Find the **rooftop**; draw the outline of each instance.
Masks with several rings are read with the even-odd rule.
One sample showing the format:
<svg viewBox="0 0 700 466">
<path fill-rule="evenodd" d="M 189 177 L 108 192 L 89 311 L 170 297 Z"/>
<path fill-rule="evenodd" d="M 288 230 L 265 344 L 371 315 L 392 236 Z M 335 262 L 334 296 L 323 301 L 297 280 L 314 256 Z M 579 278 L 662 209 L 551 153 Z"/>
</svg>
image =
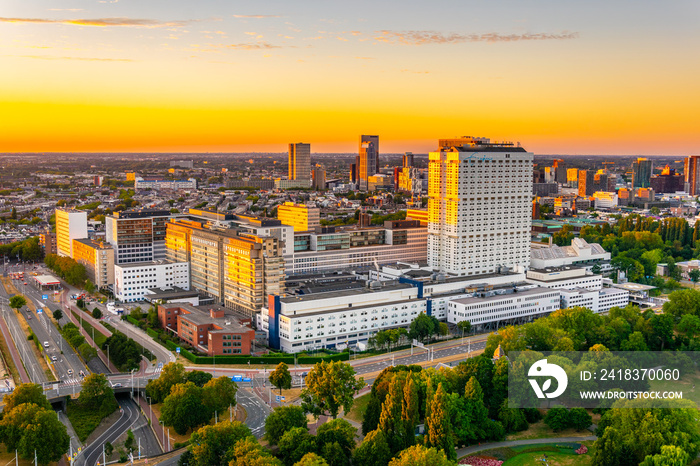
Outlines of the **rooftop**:
<svg viewBox="0 0 700 466">
<path fill-rule="evenodd" d="M 458 299 L 451 301 L 453 302 L 466 305 L 480 303 L 504 299 L 511 299 L 517 297 L 529 296 L 556 291 L 549 288 L 539 287 L 522 291 L 512 291 L 485 297 L 474 297 Z"/>
</svg>

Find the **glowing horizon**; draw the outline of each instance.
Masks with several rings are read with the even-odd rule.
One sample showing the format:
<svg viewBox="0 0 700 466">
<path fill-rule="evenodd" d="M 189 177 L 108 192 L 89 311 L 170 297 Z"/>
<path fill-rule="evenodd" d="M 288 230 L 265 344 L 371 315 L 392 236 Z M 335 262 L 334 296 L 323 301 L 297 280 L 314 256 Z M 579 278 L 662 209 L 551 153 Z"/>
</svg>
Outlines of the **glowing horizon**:
<svg viewBox="0 0 700 466">
<path fill-rule="evenodd" d="M 430 152 L 440 138 L 468 135 L 518 142 L 535 154 L 608 155 L 687 155 L 699 152 L 700 94 L 697 90 L 700 62 L 690 58 L 700 43 L 696 27 L 700 6 L 691 0 L 660 5 L 650 1 L 635 2 L 634 8 L 597 1 L 583 5 L 556 5 L 535 1 L 527 8 L 515 1 L 502 1 L 498 5 L 444 0 L 427 5 L 394 1 L 341 4 L 310 2 L 260 2 L 211 0 L 194 11 L 188 2 L 177 0 L 99 2 L 42 0 L 25 2 L 12 0 L 0 17 L 0 61 L 7 72 L 0 75 L 0 108 L 4 132 L 0 152 L 284 152 L 288 142 L 310 142 L 312 152 L 356 153 L 359 134 L 379 134 L 381 152 Z"/>
</svg>

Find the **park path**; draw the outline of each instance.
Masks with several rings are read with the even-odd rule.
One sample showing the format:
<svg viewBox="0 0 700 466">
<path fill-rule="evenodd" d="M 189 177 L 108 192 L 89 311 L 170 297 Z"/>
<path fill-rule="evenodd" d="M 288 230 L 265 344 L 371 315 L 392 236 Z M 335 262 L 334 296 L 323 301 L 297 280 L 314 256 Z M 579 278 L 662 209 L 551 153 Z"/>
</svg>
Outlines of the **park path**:
<svg viewBox="0 0 700 466">
<path fill-rule="evenodd" d="M 583 436 L 581 437 L 561 437 L 553 438 L 531 439 L 516 440 L 488 443 L 484 443 L 463 448 L 457 450 L 457 457 L 459 458 L 473 454 L 481 451 L 499 448 L 526 445 L 562 443 L 580 443 L 584 441 L 592 441 L 598 438 L 595 436 Z"/>
</svg>

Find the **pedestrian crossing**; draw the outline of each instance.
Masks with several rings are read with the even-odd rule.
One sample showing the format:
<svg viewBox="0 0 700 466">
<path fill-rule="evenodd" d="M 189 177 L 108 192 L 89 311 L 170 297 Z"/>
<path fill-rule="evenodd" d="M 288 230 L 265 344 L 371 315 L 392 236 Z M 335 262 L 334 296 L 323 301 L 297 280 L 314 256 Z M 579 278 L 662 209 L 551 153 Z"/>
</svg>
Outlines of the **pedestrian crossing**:
<svg viewBox="0 0 700 466">
<path fill-rule="evenodd" d="M 78 378 L 66 378 L 68 379 L 63 379 L 62 384 L 65 385 L 71 386 L 72 385 L 79 385 L 81 384 L 81 380 Z"/>
</svg>

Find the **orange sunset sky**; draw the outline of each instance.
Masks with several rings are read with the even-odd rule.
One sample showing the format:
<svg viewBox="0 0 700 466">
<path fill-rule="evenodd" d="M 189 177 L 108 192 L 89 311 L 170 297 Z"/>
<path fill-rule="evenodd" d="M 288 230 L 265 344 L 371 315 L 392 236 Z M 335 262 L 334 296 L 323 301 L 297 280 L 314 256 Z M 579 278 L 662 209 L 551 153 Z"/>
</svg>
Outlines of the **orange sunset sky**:
<svg viewBox="0 0 700 466">
<path fill-rule="evenodd" d="M 700 154 L 700 28 L 700 4 L 696 1 L 505 1 L 437 0 L 370 1 L 98 0 L 3 0 L 0 11 L 0 152 L 80 151 L 189 152 L 285 151 L 287 142 L 310 142 L 314 152 L 355 152 L 359 134 L 379 134 L 381 152 L 432 151 L 438 138 L 469 135 L 521 142 L 526 149 L 541 154 Z"/>
</svg>

